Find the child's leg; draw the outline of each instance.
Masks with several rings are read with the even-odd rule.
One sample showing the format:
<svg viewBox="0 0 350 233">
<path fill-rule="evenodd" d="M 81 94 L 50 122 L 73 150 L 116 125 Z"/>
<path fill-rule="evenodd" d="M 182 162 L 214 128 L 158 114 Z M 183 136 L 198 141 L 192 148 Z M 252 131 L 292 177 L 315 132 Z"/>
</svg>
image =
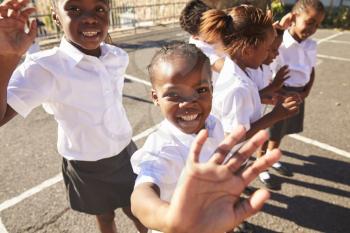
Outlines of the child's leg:
<svg viewBox="0 0 350 233">
<path fill-rule="evenodd" d="M 138 231 L 138 232 L 143 233 L 147 233 L 148 231 L 148 229 L 133 215 L 131 211 L 131 207 L 126 207 L 122 208 L 122 209 L 125 215 L 127 215 L 133 222 Z"/>
<path fill-rule="evenodd" d="M 291 170 L 285 165 L 280 162 L 276 162 L 276 163 L 272 165 L 272 169 L 273 168 L 280 174 L 284 176 L 288 176 L 289 177 L 293 176 L 293 174 Z M 268 142 L 268 146 L 267 151 L 271 151 L 271 150 L 279 148 L 280 144 L 281 144 L 282 138 L 278 140 L 271 140 Z"/>
<path fill-rule="evenodd" d="M 96 215 L 97 220 L 97 224 L 99 229 L 101 233 L 117 233 L 117 229 L 114 220 L 115 215 L 114 211 L 112 211 L 110 212 L 98 215 Z"/>
</svg>

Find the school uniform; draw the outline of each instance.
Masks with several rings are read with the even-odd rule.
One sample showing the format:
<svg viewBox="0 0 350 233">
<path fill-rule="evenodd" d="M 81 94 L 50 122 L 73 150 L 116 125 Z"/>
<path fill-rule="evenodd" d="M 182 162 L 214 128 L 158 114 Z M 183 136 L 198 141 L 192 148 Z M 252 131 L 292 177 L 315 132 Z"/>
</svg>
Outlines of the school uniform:
<svg viewBox="0 0 350 233">
<path fill-rule="evenodd" d="M 175 126 L 167 120 L 163 120 L 160 125 L 159 129 L 155 132 L 149 135 L 143 147 L 138 150 L 132 157 L 131 161 L 134 172 L 138 174 L 135 186 L 145 183 L 152 183 L 157 185 L 160 190 L 160 199 L 166 201 L 170 201 L 173 194 L 183 172 L 192 143 L 197 135 L 195 134 L 185 134 Z M 203 146 L 200 156 L 200 162 L 208 161 L 216 149 L 219 144 L 224 138 L 224 133 L 220 122 L 213 116 L 209 116 L 205 123 L 205 127 L 208 131 L 208 138 Z"/>
<path fill-rule="evenodd" d="M 58 151 L 63 157 L 63 175 L 72 208 L 79 211 L 94 214 L 101 214 L 116 208 L 130 205 L 130 197 L 136 176 L 131 170 L 130 157 L 136 148 L 131 141 L 132 130 L 122 103 L 122 91 L 124 83 L 124 74 L 128 64 L 128 54 L 121 49 L 111 45 L 101 44 L 102 55 L 98 58 L 84 54 L 63 38 L 59 47 L 29 55 L 24 63 L 16 69 L 8 85 L 8 103 L 16 112 L 25 117 L 36 107 L 42 104 L 46 112 L 53 115 L 58 124 Z"/>
<path fill-rule="evenodd" d="M 191 36 L 189 40 L 189 44 L 193 44 L 198 48 L 209 58 L 210 64 L 211 65 L 215 64 L 219 59 L 224 58 L 224 55 L 220 55 L 216 52 L 214 47 L 211 45 L 203 41 L 196 39 L 192 36 Z M 215 71 L 212 70 L 212 79 L 213 83 L 215 83 L 219 76 L 219 73 Z"/>
<path fill-rule="evenodd" d="M 255 69 L 247 68 L 248 77 L 254 82 L 258 89 L 260 91 L 270 85 L 272 81 L 272 78 L 273 74 L 271 69 L 269 65 L 262 64 L 259 68 Z M 269 107 L 265 104 L 261 104 L 262 109 L 261 110 L 263 115 L 267 112 L 268 108 Z"/>
<path fill-rule="evenodd" d="M 288 65 L 289 69 L 289 78 L 284 82 L 284 86 L 283 88 L 285 91 L 302 92 L 307 84 L 309 83 L 312 70 L 316 65 L 317 59 L 317 43 L 311 39 L 307 39 L 301 42 L 296 41 L 286 29 L 283 36 L 283 41 L 279 49 L 279 55 L 271 66 L 275 73 L 284 65 Z M 299 113 L 292 117 L 279 122 L 270 128 L 270 138 L 273 140 L 280 140 L 284 135 L 302 132 L 303 130 L 303 125 L 305 102 L 304 100 L 299 106 Z"/>
<path fill-rule="evenodd" d="M 250 129 L 251 125 L 262 117 L 261 110 L 261 102 L 257 85 L 249 78 L 247 73 L 244 71 L 228 57 L 225 57 L 224 65 L 217 81 L 214 86 L 212 114 L 216 116 L 222 122 L 225 133 L 230 133 L 239 125 L 243 125 L 247 131 Z"/>
</svg>

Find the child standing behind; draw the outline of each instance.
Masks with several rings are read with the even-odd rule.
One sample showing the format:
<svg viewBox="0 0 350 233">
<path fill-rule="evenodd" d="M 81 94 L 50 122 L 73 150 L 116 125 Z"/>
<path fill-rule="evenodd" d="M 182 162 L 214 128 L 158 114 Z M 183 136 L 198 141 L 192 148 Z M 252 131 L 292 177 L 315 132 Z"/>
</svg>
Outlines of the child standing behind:
<svg viewBox="0 0 350 233">
<path fill-rule="evenodd" d="M 272 24 L 272 18 L 261 10 L 252 6 L 243 5 L 238 7 L 234 7 L 227 15 L 224 11 L 214 10 L 209 10 L 203 14 L 201 28 L 201 34 L 207 38 L 213 38 L 213 40 L 221 39 L 226 51 L 228 55 L 225 59 L 224 66 L 214 87 L 213 98 L 213 114 L 221 120 L 225 133 L 229 133 L 239 124 L 243 125 L 247 131 L 246 137 L 249 138 L 258 131 L 269 127 L 280 120 L 293 115 L 298 112 L 298 101 L 295 97 L 291 96 L 278 103 L 272 111 L 264 116 L 262 116 L 261 109 L 261 102 L 258 89 L 255 83 L 250 79 L 246 69 L 249 68 L 256 69 L 261 65 L 267 57 L 275 37 L 275 31 Z"/>
<path fill-rule="evenodd" d="M 219 43 L 213 44 L 209 44 L 203 40 L 200 35 L 200 31 L 201 18 L 203 13 L 211 9 L 210 7 L 206 5 L 203 1 L 199 0 L 190 0 L 186 5 L 182 11 L 180 17 L 180 25 L 183 30 L 187 32 L 191 35 L 189 41 L 190 44 L 194 44 L 198 48 L 209 58 L 210 64 L 212 68 L 212 80 L 214 84 L 218 77 L 223 65 L 224 59 L 225 54 L 223 53 L 222 48 Z"/>
<path fill-rule="evenodd" d="M 0 125 L 4 124 L 14 117 L 17 113 L 25 117 L 36 107 L 43 104 L 48 113 L 53 114 L 58 124 L 58 151 L 63 156 L 62 171 L 71 208 L 80 212 L 96 215 L 99 228 L 101 232 L 116 232 L 116 226 L 114 222 L 114 210 L 119 207 L 132 219 L 140 232 L 147 231 L 130 212 L 130 198 L 136 177 L 132 170 L 130 159 L 131 155 L 135 150 L 135 145 L 131 140 L 132 130 L 122 104 L 122 91 L 124 79 L 124 73 L 128 64 L 128 54 L 119 48 L 102 43 L 107 36 L 109 20 L 109 2 L 105 0 L 64 0 L 52 1 L 52 16 L 57 25 L 63 30 L 64 36 L 59 47 L 29 55 L 23 64 L 16 68 L 19 61 L 34 39 L 35 27 L 32 26 L 28 36 L 24 31 L 24 26 L 28 19 L 29 11 L 24 9 L 29 0 L 7 0 L 1 6 L 0 17 L 1 35 L 0 62 L 2 71 L 0 75 Z M 9 40 L 9 44 L 4 43 Z"/>
<path fill-rule="evenodd" d="M 308 38 L 313 35 L 325 17 L 325 10 L 321 1 L 317 0 L 299 0 L 294 6 L 292 11 L 293 15 L 293 19 L 292 26 L 284 32 L 283 38 L 283 42 L 279 50 L 279 56 L 276 60 L 274 65 L 277 69 L 282 66 L 288 65 L 289 69 L 289 77 L 284 83 L 283 90 L 297 92 L 303 100 L 298 114 L 292 117 L 279 122 L 271 127 L 270 132 L 270 138 L 267 151 L 279 147 L 282 139 L 284 135 L 302 132 L 303 130 L 304 111 L 305 101 L 309 94 L 313 85 L 315 77 L 315 70 L 317 50 L 317 43 L 311 39 Z M 283 175 L 293 175 L 284 164 L 278 163 L 273 166 Z"/>
<path fill-rule="evenodd" d="M 160 125 L 159 129 L 148 137 L 143 147 L 132 156 L 132 166 L 138 175 L 131 201 L 133 213 L 149 228 L 164 232 L 223 233 L 237 226 L 243 219 L 237 211 L 242 205 L 232 205 L 237 201 L 244 188 L 249 182 L 243 184 L 235 178 L 233 171 L 239 169 L 240 165 L 257 147 L 247 144 L 243 150 L 239 151 L 236 157 L 223 164 L 226 155 L 237 141 L 243 136 L 244 132 L 242 128 L 234 130 L 222 144 L 224 133 L 221 124 L 215 117 L 210 115 L 212 98 L 211 76 L 209 60 L 200 50 L 193 45 L 187 44 L 177 44 L 162 49 L 154 56 L 149 67 L 149 71 L 152 85 L 152 97 L 155 104 L 159 106 L 165 119 Z M 193 182 L 181 199 L 187 199 L 189 204 L 181 209 L 181 214 L 185 221 L 179 222 L 170 214 L 171 210 L 179 207 L 176 203 L 179 199 L 175 190 L 186 186 L 186 182 L 178 184 L 189 154 L 191 145 L 195 140 L 197 134 L 201 135 L 204 128 L 208 138 L 201 141 L 201 151 L 197 150 L 197 160 L 202 162 L 201 172 L 196 175 L 197 180 L 201 180 L 197 185 Z M 192 213 L 197 207 L 201 208 L 200 216 Z M 180 225 L 174 230 L 168 228 L 175 223 Z M 223 177 L 233 179 L 228 183 L 224 182 Z M 251 171 L 255 164 L 242 173 Z M 181 176 L 186 180 L 188 173 Z M 191 193 L 195 191 L 199 191 L 196 196 Z M 218 169 L 211 166 L 215 163 Z M 253 147 L 244 153 L 248 147 Z"/>
</svg>

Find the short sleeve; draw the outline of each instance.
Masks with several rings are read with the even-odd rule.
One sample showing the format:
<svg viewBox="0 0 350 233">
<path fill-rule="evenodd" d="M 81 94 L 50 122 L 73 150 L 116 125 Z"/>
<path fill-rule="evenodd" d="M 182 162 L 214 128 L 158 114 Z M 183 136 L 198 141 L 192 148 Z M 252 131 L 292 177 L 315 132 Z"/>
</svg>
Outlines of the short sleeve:
<svg viewBox="0 0 350 233">
<path fill-rule="evenodd" d="M 11 78 L 8 86 L 7 93 L 7 101 L 10 106 L 19 114 L 24 117 L 25 117 L 36 107 L 49 100 L 51 94 L 53 90 L 53 76 L 46 70 L 32 60 L 28 59 L 21 65 L 16 69 Z"/>
<path fill-rule="evenodd" d="M 250 129 L 250 117 L 253 113 L 253 104 L 250 99 L 250 93 L 246 90 L 242 88 L 235 88 L 230 94 L 223 102 L 223 107 L 222 124 L 225 132 L 228 133 L 233 131 L 233 129 L 239 125 L 243 125 L 247 131 Z"/>
<path fill-rule="evenodd" d="M 184 166 L 181 155 L 179 155 L 179 151 L 174 147 L 170 147 L 161 148 L 159 152 L 153 152 L 142 149 L 138 150 L 131 158 L 131 163 L 134 171 L 138 176 L 136 181 L 135 186 L 139 185 L 139 184 L 148 182 L 153 183 L 160 187 L 161 191 L 168 186 L 176 185 L 176 184 Z"/>
<path fill-rule="evenodd" d="M 315 41 L 311 40 L 309 42 L 308 40 L 308 45 L 306 51 L 306 55 L 309 60 L 312 67 L 315 67 L 317 63 L 317 43 Z"/>
</svg>

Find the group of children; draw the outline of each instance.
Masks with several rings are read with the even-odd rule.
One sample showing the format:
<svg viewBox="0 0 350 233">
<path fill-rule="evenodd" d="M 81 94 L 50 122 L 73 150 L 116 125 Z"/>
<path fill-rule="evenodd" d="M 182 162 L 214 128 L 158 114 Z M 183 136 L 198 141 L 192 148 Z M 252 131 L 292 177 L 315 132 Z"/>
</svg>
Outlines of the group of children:
<svg viewBox="0 0 350 233">
<path fill-rule="evenodd" d="M 63 0 L 51 1 L 53 21 L 65 32 L 59 47 L 29 55 L 23 63 L 17 65 L 35 38 L 36 23 L 32 21 L 28 33 L 24 29 L 30 14 L 36 10 L 27 6 L 29 0 L 5 0 L 0 6 L 0 126 L 13 118 L 18 113 L 25 118 L 36 106 L 43 105 L 46 112 L 53 115 L 58 124 L 58 151 L 63 156 L 62 171 L 71 208 L 81 212 L 96 215 L 100 232 L 117 232 L 114 220 L 114 210 L 121 207 L 134 223 L 139 232 L 146 232 L 150 229 L 162 232 L 229 232 L 245 219 L 257 212 L 268 198 L 268 191 L 258 190 L 243 202 L 239 197 L 251 181 L 258 176 L 270 189 L 275 187 L 267 171 L 271 166 L 287 174 L 286 170 L 278 161 L 281 155 L 278 146 L 284 134 L 298 132 L 302 129 L 303 104 L 313 84 L 316 55 L 316 43 L 309 39 L 324 18 L 324 8 L 318 0 L 299 0 L 293 9 L 281 22 L 273 23 L 271 14 L 252 6 L 243 5 L 224 11 L 211 9 L 199 0 L 191 0 L 183 10 L 180 20 L 182 28 L 191 34 L 190 43 L 179 43 L 164 47 L 154 55 L 148 69 L 152 85 L 151 97 L 165 118 L 159 129 L 148 137 L 143 147 L 138 150 L 131 139 L 132 131 L 122 103 L 122 93 L 125 71 L 128 64 L 128 54 L 121 49 L 103 42 L 108 34 L 109 0 Z M 258 159 L 248 166 L 246 160 L 259 148 Z M 263 103 L 274 105 L 272 111 L 263 115 Z M 264 144 L 269 135 L 262 130 L 271 127 L 270 141 Z"/>
</svg>

